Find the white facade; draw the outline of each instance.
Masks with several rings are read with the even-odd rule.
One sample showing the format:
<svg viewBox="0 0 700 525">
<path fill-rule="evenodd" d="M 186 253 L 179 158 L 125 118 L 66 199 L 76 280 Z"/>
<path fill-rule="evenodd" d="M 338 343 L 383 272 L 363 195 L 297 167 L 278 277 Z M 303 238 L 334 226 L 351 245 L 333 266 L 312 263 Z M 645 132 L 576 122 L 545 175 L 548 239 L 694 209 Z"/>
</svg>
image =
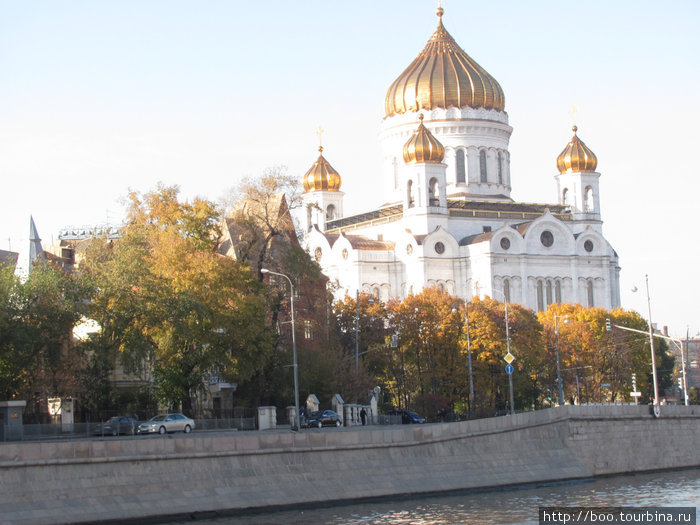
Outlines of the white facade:
<svg viewBox="0 0 700 525">
<path fill-rule="evenodd" d="M 380 138 L 384 155 L 382 174 L 387 206 L 354 216 L 306 222 L 312 226 L 306 237 L 307 250 L 317 259 L 335 289 L 336 296 L 355 295 L 357 290 L 373 294 L 381 299 L 402 298 L 432 285 L 464 299 L 488 295 L 496 299 L 521 304 L 539 312 L 551 303 L 568 302 L 611 309 L 620 306 L 618 256 L 603 235 L 599 193 L 599 173 L 595 172 L 596 158 L 586 147 L 585 163 L 570 160 L 585 146 L 575 135 L 571 143 L 580 150 L 562 152 L 559 159 L 563 166 L 584 166 L 578 171 L 562 168 L 552 177 L 560 199 L 552 204 L 516 203 L 511 197 L 512 185 L 508 147 L 511 133 L 507 113 L 499 108 L 467 107 L 429 107 L 422 110 L 388 114 L 383 120 Z M 423 114 L 422 124 L 444 148 L 444 156 L 422 162 L 404 160 L 404 147 L 419 126 L 419 114 Z M 337 190 L 335 199 L 322 195 L 324 203 L 333 201 L 335 209 L 342 210 L 342 194 Z M 448 38 L 440 20 L 438 38 Z M 307 202 L 320 197 L 307 192 Z"/>
</svg>

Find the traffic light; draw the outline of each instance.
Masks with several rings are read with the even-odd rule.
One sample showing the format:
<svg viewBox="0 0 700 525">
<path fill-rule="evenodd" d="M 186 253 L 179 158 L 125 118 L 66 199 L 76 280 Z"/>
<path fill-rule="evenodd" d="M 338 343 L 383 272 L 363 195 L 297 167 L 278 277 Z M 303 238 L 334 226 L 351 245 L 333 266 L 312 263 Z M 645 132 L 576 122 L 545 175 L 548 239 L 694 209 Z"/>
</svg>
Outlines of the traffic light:
<svg viewBox="0 0 700 525">
<path fill-rule="evenodd" d="M 606 326 L 606 331 L 611 331 L 611 322 L 609 318 L 607 318 L 605 328 Z"/>
</svg>

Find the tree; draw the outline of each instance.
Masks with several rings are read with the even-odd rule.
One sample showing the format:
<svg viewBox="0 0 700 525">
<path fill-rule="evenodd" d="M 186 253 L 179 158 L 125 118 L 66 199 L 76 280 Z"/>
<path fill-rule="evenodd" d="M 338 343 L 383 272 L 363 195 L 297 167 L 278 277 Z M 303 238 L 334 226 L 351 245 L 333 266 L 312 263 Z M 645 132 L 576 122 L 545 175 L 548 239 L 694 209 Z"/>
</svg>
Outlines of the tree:
<svg viewBox="0 0 700 525">
<path fill-rule="evenodd" d="M 49 262 L 42 262 L 35 265 L 26 282 L 22 283 L 14 276 L 12 267 L 6 266 L 0 267 L 0 396 L 5 399 L 28 398 L 35 392 L 39 392 L 42 398 L 57 396 L 75 395 L 79 387 L 74 380 L 81 365 L 81 359 L 72 343 L 72 328 L 80 318 L 85 290 L 82 283 L 76 276 L 69 275 Z"/>
<path fill-rule="evenodd" d="M 290 212 L 301 205 L 300 185 L 297 178 L 287 175 L 284 167 L 268 168 L 261 177 L 253 178 L 245 178 L 237 188 L 232 191 L 227 202 L 231 207 L 224 221 L 225 226 L 222 239 L 222 250 L 238 259 L 247 261 L 261 279 L 260 270 L 274 258 L 279 259 L 281 254 L 275 252 L 280 250 L 285 251 L 292 245 L 298 245 L 295 226 Z"/>
<path fill-rule="evenodd" d="M 554 316 L 558 315 L 560 361 L 566 399 L 578 402 L 630 401 L 629 393 L 632 389 L 632 374 L 636 376 L 637 389 L 642 392 L 644 400 L 654 393 L 651 377 L 648 325 L 638 313 L 619 309 L 608 311 L 601 308 L 588 308 L 575 304 L 551 305 L 546 312 L 540 312 L 538 316 L 544 327 L 549 351 L 550 368 L 555 367 L 554 358 L 555 339 L 554 326 Z M 661 384 L 670 386 L 674 359 L 666 352 L 667 346 L 663 340 L 655 338 L 655 355 Z M 636 333 L 618 329 L 614 325 L 624 326 L 642 332 Z M 609 318 L 612 329 L 606 330 L 606 322 Z"/>
<path fill-rule="evenodd" d="M 504 359 L 507 352 L 508 344 L 506 325 L 505 304 L 488 297 L 484 299 L 474 298 L 469 306 L 471 345 L 474 358 L 475 398 L 476 414 L 490 415 L 499 410 L 505 410 L 508 406 L 509 388 Z M 510 349 L 515 358 L 513 378 L 514 406 L 524 408 L 536 407 L 541 393 L 546 386 L 546 371 L 542 341 L 541 327 L 534 312 L 520 305 L 508 304 L 508 332 L 510 336 Z"/>
<path fill-rule="evenodd" d="M 465 358 L 460 352 L 460 338 L 463 319 L 455 308 L 460 303 L 458 299 L 436 288 L 427 288 L 417 295 L 410 295 L 402 301 L 388 301 L 387 308 L 390 333 L 398 334 L 398 345 L 393 349 L 390 345 L 385 352 L 386 358 L 383 379 L 386 389 L 391 393 L 398 407 L 419 407 L 426 412 L 426 416 L 434 419 L 439 411 L 451 409 L 463 398 L 465 381 Z"/>
<path fill-rule="evenodd" d="M 91 316 L 100 323 L 102 329 L 95 339 L 102 348 L 130 371 L 138 373 L 153 372 L 157 394 L 164 403 L 187 410 L 206 379 L 213 374 L 233 383 L 247 379 L 259 370 L 273 347 L 275 338 L 265 325 L 266 309 L 261 286 L 245 264 L 218 254 L 220 213 L 213 203 L 200 199 L 182 203 L 178 198 L 178 188 L 159 186 L 157 190 L 143 195 L 131 192 L 128 221 L 119 240 L 95 239 L 80 268 L 95 284 L 95 296 L 91 305 Z"/>
</svg>

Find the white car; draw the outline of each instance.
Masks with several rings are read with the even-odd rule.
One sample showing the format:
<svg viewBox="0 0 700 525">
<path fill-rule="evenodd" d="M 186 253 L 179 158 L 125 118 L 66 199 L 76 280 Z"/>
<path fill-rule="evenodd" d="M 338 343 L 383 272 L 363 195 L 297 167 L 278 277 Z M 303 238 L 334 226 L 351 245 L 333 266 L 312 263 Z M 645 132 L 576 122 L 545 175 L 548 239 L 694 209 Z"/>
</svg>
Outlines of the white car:
<svg viewBox="0 0 700 525">
<path fill-rule="evenodd" d="M 174 414 L 164 414 L 155 416 L 149 420 L 139 425 L 136 432 L 140 434 L 155 433 L 164 434 L 170 432 L 174 432 L 181 431 L 185 433 L 190 433 L 195 427 L 195 421 L 181 414 L 176 413 Z"/>
</svg>

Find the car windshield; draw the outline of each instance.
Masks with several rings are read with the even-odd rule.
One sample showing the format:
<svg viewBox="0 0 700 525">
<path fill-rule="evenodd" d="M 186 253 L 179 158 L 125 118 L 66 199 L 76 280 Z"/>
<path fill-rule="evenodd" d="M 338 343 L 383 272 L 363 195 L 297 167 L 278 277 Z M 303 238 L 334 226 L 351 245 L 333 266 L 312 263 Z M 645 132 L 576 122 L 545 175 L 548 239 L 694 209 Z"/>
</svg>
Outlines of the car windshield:
<svg viewBox="0 0 700 525">
<path fill-rule="evenodd" d="M 114 417 L 110 418 L 107 422 L 118 422 L 120 418 L 118 417 Z"/>
<path fill-rule="evenodd" d="M 164 415 L 158 415 L 151 418 L 150 422 L 151 421 L 160 421 L 164 420 L 166 416 Z"/>
<path fill-rule="evenodd" d="M 415 412 L 408 410 L 407 409 L 406 414 L 412 417 L 419 417 Z"/>
</svg>

